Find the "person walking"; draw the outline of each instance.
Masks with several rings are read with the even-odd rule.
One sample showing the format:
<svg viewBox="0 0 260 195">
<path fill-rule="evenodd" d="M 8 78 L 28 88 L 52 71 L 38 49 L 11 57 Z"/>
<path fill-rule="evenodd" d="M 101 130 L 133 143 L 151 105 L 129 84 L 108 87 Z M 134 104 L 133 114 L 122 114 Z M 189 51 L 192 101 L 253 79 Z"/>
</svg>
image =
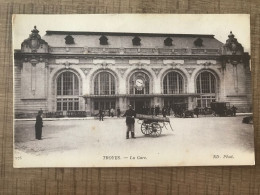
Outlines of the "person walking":
<svg viewBox="0 0 260 195">
<path fill-rule="evenodd" d="M 197 106 L 194 110 L 194 113 L 197 117 L 198 119 L 199 112 L 199 108 Z"/>
<path fill-rule="evenodd" d="M 104 112 L 101 108 L 99 111 L 99 120 L 101 121 L 102 120 L 103 122 Z"/>
<path fill-rule="evenodd" d="M 237 116 L 236 115 L 237 108 L 233 105 L 231 109 L 232 109 L 233 115 L 233 116 Z"/>
<path fill-rule="evenodd" d="M 114 109 L 112 107 L 110 111 L 111 117 L 114 117 Z"/>
<path fill-rule="evenodd" d="M 121 111 L 119 107 L 117 109 L 117 117 L 119 118 L 121 114 Z"/>
<path fill-rule="evenodd" d="M 162 112 L 163 117 L 166 117 L 167 111 L 165 107 L 163 107 Z"/>
<path fill-rule="evenodd" d="M 134 138 L 135 138 L 135 120 L 136 114 L 135 109 L 134 111 L 131 105 L 127 106 L 129 107 L 128 111 L 127 109 L 124 115 L 122 115 L 126 117 L 126 124 L 127 128 L 126 133 L 126 139 L 129 139 L 129 132 L 131 132 L 131 137 Z"/>
<path fill-rule="evenodd" d="M 35 133 L 36 139 L 41 140 L 42 138 L 42 129 L 43 125 L 42 116 L 43 112 L 42 111 L 38 111 L 38 114 L 36 118 L 35 129 Z"/>
</svg>

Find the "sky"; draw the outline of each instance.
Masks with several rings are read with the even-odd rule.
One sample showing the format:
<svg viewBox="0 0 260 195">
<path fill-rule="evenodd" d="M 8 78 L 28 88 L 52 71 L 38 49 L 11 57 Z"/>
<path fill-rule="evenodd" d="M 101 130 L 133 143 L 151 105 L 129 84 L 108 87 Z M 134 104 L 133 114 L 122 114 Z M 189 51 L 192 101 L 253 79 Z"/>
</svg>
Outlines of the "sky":
<svg viewBox="0 0 260 195">
<path fill-rule="evenodd" d="M 17 15 L 13 15 L 13 45 L 14 49 L 20 49 L 22 41 L 28 37 L 35 25 L 36 25 L 40 35 L 44 36 L 46 30 L 69 31 L 86 31 L 109 32 L 125 32 L 148 33 L 161 33 L 184 34 L 211 34 L 215 35 L 215 38 L 224 43 L 225 43 L 231 30 L 239 42 L 244 47 L 245 51 L 250 53 L 250 15 L 244 14 L 106 14 L 70 15 L 28 15 L 21 14 Z"/>
</svg>

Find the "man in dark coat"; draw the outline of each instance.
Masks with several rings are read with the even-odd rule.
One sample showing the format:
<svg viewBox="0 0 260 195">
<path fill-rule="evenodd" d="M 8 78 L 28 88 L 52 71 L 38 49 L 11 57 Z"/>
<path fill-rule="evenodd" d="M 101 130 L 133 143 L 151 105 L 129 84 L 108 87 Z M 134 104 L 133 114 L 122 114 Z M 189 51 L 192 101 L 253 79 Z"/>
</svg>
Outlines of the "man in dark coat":
<svg viewBox="0 0 260 195">
<path fill-rule="evenodd" d="M 36 139 L 41 140 L 42 138 L 41 139 L 42 135 L 42 129 L 43 125 L 42 116 L 42 111 L 39 111 L 37 117 L 36 116 L 35 131 Z"/>
<path fill-rule="evenodd" d="M 166 117 L 167 111 L 165 107 L 163 107 L 162 112 L 163 117 Z"/>
<path fill-rule="evenodd" d="M 233 105 L 231 109 L 233 113 L 233 116 L 237 116 L 236 115 L 237 108 Z"/>
<path fill-rule="evenodd" d="M 199 112 L 199 108 L 197 106 L 194 110 L 194 113 L 197 117 L 198 119 Z"/>
<path fill-rule="evenodd" d="M 99 111 L 99 120 L 101 121 L 102 120 L 103 122 L 104 112 L 101 108 Z"/>
<path fill-rule="evenodd" d="M 127 128 L 126 135 L 126 139 L 129 139 L 129 132 L 131 132 L 131 137 L 134 138 L 135 138 L 135 120 L 136 114 L 135 110 L 133 110 L 131 105 L 129 105 L 129 109 L 127 110 L 126 111 L 124 115 L 122 115 L 126 117 L 126 124 Z"/>
<path fill-rule="evenodd" d="M 118 106 L 117 111 L 117 117 L 119 118 L 121 114 L 120 108 Z"/>
</svg>

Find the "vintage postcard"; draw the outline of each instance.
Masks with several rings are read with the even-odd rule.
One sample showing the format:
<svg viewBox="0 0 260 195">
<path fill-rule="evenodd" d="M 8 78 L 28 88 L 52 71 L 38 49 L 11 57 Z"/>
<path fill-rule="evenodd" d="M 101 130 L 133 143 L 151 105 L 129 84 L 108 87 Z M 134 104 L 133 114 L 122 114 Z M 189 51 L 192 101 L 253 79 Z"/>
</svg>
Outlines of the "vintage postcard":
<svg viewBox="0 0 260 195">
<path fill-rule="evenodd" d="M 224 14 L 218 15 L 124 14 L 112 15 L 13 15 L 14 89 L 14 167 L 19 168 L 42 167 L 132 167 L 187 166 L 250 165 L 255 165 L 253 119 L 250 53 L 250 15 L 241 14 L 232 15 Z"/>
</svg>

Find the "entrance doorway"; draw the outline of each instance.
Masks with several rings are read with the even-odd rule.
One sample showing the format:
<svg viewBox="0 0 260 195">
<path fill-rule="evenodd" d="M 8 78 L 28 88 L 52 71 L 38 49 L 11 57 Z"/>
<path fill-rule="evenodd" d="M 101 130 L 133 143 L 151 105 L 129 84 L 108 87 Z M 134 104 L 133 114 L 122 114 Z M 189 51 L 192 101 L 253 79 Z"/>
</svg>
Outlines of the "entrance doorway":
<svg viewBox="0 0 260 195">
<path fill-rule="evenodd" d="M 136 113 L 140 114 L 144 114 L 145 110 L 149 107 L 150 107 L 150 99 L 137 99 L 133 100 L 130 100 L 130 104 L 132 105 L 136 112 Z"/>
</svg>

